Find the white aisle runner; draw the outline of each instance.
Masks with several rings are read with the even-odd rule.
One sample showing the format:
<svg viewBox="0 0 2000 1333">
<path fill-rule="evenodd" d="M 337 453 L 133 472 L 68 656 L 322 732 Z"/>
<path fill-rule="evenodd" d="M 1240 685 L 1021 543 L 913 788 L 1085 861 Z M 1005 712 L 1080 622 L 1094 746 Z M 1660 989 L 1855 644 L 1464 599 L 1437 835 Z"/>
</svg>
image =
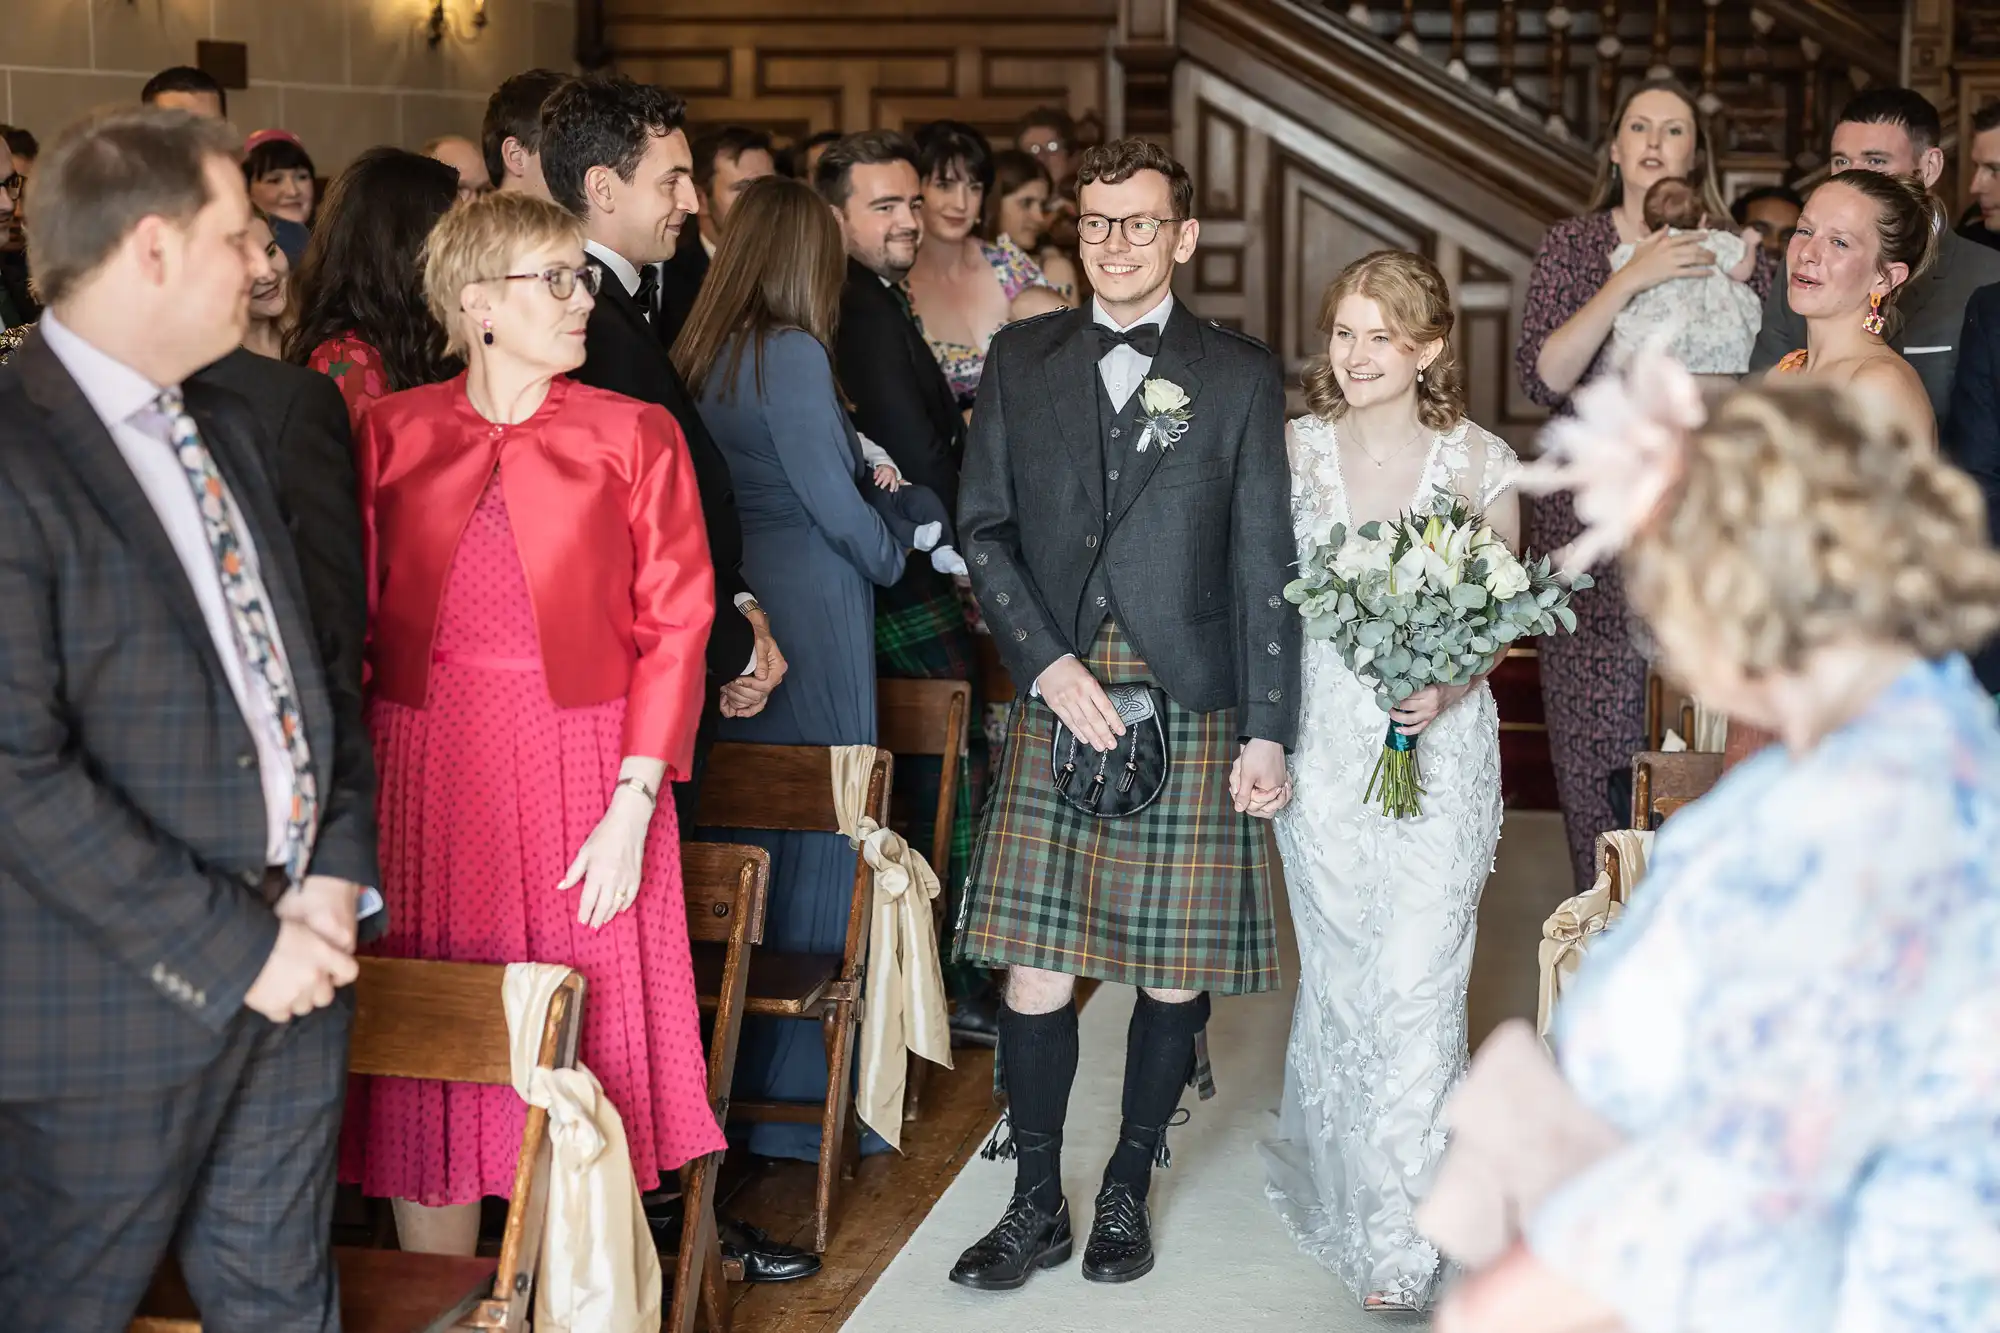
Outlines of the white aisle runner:
<svg viewBox="0 0 2000 1333">
<path fill-rule="evenodd" d="M 1423 1318 L 1364 1313 L 1334 1277 L 1297 1251 L 1264 1198 L 1258 1140 L 1274 1131 L 1293 997 L 1290 985 L 1282 993 L 1219 1000 L 1208 1033 L 1219 1095 L 1205 1104 L 1187 1092 L 1192 1122 L 1171 1132 L 1172 1169 L 1155 1172 L 1151 1195 L 1158 1265 L 1150 1275 L 1124 1286 L 1087 1283 L 1078 1272 L 1096 1190 L 1118 1128 L 1126 1032 L 1134 992 L 1107 986 L 1083 1009 L 1079 1076 L 1071 1098 L 1064 1155 L 1065 1183 L 1076 1231 L 1076 1256 L 1065 1266 L 1039 1273 L 1016 1293 L 982 1293 L 955 1287 L 945 1278 L 960 1252 L 998 1220 L 1010 1195 L 1014 1164 L 972 1159 L 845 1324 L 850 1333 L 1225 1333 L 1235 1330 L 1298 1330 L 1314 1333 L 1395 1333 L 1428 1327 Z M 1280 928 L 1287 982 L 1297 975 L 1288 920 Z"/>
</svg>

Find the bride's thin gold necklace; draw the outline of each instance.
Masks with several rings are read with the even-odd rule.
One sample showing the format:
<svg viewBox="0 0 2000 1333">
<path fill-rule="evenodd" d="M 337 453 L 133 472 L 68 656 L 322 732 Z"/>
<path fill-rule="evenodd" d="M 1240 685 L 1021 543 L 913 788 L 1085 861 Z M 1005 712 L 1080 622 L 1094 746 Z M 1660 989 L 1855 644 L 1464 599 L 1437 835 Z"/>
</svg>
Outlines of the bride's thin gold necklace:
<svg viewBox="0 0 2000 1333">
<path fill-rule="evenodd" d="M 1425 428 L 1420 424 L 1415 433 L 1403 444 L 1382 457 L 1377 457 L 1368 447 L 1366 443 L 1357 433 L 1350 431 L 1350 437 L 1356 445 L 1378 470 L 1413 447 L 1425 435 Z"/>
</svg>

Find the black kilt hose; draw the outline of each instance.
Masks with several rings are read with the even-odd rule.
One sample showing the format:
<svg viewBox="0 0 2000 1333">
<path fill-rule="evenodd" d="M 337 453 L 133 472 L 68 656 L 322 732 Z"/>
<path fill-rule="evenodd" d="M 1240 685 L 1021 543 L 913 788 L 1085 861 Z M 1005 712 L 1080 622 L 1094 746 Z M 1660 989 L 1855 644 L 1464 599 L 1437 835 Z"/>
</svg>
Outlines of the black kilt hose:
<svg viewBox="0 0 2000 1333">
<path fill-rule="evenodd" d="M 1227 780 L 1238 749 L 1236 709 L 1199 714 L 1168 699 L 1163 724 L 1170 757 L 1169 782 L 1153 805 L 1127 818 L 1096 819 L 1070 808 L 1053 791 L 1049 754 L 1056 715 L 1040 698 L 1021 697 L 1011 710 L 1000 773 L 978 835 L 961 903 L 956 950 L 967 961 L 997 967 L 1017 965 L 1143 987 L 1234 994 L 1274 990 L 1280 982 L 1272 902 L 1276 877 L 1265 822 L 1235 812 Z M 1105 620 L 1084 661 L 1100 683 L 1156 682 L 1117 625 Z"/>
</svg>

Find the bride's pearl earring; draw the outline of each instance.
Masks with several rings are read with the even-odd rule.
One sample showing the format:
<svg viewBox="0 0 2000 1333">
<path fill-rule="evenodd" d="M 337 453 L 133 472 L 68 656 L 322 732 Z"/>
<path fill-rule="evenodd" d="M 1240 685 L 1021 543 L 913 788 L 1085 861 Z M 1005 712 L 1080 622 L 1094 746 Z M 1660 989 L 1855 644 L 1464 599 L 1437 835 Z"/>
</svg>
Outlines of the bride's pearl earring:
<svg viewBox="0 0 2000 1333">
<path fill-rule="evenodd" d="M 1424 372 L 1422 368 L 1420 368 L 1415 378 L 1420 385 L 1424 382 Z"/>
</svg>

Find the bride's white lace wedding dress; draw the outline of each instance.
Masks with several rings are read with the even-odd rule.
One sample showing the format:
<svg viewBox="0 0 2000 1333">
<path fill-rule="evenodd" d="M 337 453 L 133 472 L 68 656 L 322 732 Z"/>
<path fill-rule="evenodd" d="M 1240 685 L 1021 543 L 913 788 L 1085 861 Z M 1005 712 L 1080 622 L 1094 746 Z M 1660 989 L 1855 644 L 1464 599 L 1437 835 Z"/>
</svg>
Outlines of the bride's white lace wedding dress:
<svg viewBox="0 0 2000 1333">
<path fill-rule="evenodd" d="M 1276 824 L 1300 955 L 1300 979 L 1277 1139 L 1265 1145 L 1270 1197 L 1300 1247 L 1336 1274 L 1357 1295 L 1420 1308 L 1428 1304 L 1439 1270 L 1439 1255 L 1415 1232 L 1412 1215 L 1445 1144 L 1438 1111 L 1466 1064 L 1466 997 L 1478 900 L 1492 866 L 1501 817 L 1497 713 L 1484 683 L 1437 718 L 1421 735 L 1417 750 L 1425 790 L 1420 818 L 1391 820 L 1363 798 L 1386 735 L 1387 715 L 1329 642 L 1306 640 L 1300 737 L 1291 759 L 1295 796 Z M 1292 422 L 1293 518 L 1301 552 L 1350 515 L 1332 424 L 1308 415 Z M 1511 485 L 1518 464 L 1509 446 L 1471 422 L 1435 438 L 1412 507 L 1446 487 L 1484 509 Z"/>
</svg>

